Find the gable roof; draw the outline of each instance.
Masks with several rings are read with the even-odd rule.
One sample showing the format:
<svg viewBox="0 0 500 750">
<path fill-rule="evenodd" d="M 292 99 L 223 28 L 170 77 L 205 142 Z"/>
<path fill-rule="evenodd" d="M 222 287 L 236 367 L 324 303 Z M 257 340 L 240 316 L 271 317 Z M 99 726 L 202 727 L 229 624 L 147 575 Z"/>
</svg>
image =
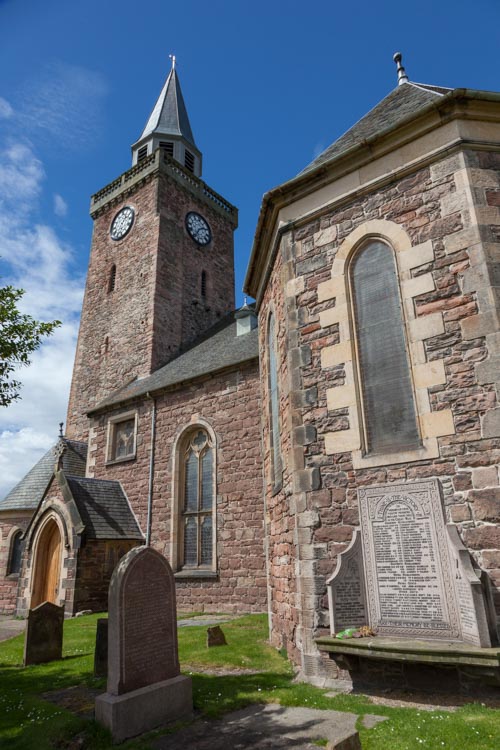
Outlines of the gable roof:
<svg viewBox="0 0 500 750">
<path fill-rule="evenodd" d="M 258 358 L 258 328 L 254 329 L 248 333 L 236 336 L 235 312 L 231 312 L 209 330 L 188 349 L 149 376 L 132 382 L 107 397 L 89 412 L 89 415 L 104 408 L 171 386 L 239 364 L 249 360 Z"/>
<path fill-rule="evenodd" d="M 140 137 L 140 141 L 152 134 L 181 136 L 196 147 L 177 73 L 174 66 L 170 72 L 152 112 Z"/>
<path fill-rule="evenodd" d="M 384 131 L 395 128 L 401 123 L 444 95 L 452 89 L 409 82 L 395 88 L 371 110 L 308 165 L 298 175 L 303 175 L 336 158 L 345 152 L 369 139 L 379 135 Z"/>
<path fill-rule="evenodd" d="M 130 539 L 145 540 L 120 482 L 114 481 L 66 475 L 67 482 L 85 528 L 86 537 L 93 539 Z"/>
<path fill-rule="evenodd" d="M 87 449 L 86 443 L 61 438 L 58 442 L 50 448 L 25 476 L 7 495 L 0 503 L 0 511 L 9 510 L 29 510 L 37 507 L 45 492 L 53 476 L 56 461 L 63 447 L 62 467 L 64 471 L 79 476 L 84 476 L 86 467 Z"/>
</svg>

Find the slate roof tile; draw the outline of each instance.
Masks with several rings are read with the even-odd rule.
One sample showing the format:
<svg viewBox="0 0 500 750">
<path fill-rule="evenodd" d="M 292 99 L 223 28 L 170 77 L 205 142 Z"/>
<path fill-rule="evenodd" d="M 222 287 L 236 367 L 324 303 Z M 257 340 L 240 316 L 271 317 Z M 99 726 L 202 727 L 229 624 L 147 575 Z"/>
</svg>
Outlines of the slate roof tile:
<svg viewBox="0 0 500 750">
<path fill-rule="evenodd" d="M 11 510 L 27 510 L 36 508 L 46 490 L 54 472 L 60 441 L 53 445 L 25 476 L 7 495 L 0 503 L 0 511 Z M 86 467 L 87 444 L 85 443 L 62 438 L 66 446 L 63 456 L 63 471 L 79 476 L 84 476 Z"/>
<path fill-rule="evenodd" d="M 135 539 L 143 541 L 144 538 L 121 485 L 118 481 L 106 480 L 65 475 L 85 528 L 86 537 L 93 539 Z"/>
</svg>

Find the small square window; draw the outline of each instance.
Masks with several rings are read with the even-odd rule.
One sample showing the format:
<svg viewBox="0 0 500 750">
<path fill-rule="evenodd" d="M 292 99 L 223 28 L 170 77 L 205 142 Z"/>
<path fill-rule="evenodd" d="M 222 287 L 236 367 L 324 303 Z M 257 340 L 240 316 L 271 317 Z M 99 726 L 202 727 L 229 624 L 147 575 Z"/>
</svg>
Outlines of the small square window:
<svg viewBox="0 0 500 750">
<path fill-rule="evenodd" d="M 135 457 L 136 449 L 136 415 L 134 414 L 122 415 L 110 421 L 109 425 L 108 440 L 108 453 L 107 460 L 111 462 L 127 460 Z"/>
</svg>

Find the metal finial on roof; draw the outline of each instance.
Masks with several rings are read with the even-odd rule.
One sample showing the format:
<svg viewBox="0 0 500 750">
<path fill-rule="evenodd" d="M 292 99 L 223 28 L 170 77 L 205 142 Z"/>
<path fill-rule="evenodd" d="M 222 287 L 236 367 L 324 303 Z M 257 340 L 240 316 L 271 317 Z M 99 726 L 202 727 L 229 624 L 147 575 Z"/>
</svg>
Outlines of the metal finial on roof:
<svg viewBox="0 0 500 750">
<path fill-rule="evenodd" d="M 174 70 L 176 66 L 176 58 L 175 54 L 169 54 L 169 57 L 172 62 L 172 70 Z"/>
<path fill-rule="evenodd" d="M 60 423 L 59 424 L 59 437 L 63 437 L 63 427 L 64 423 L 62 422 Z"/>
<path fill-rule="evenodd" d="M 398 86 L 409 82 L 409 79 L 406 73 L 405 69 L 402 65 L 402 52 L 396 52 L 393 56 L 393 61 L 397 64 Z"/>
</svg>

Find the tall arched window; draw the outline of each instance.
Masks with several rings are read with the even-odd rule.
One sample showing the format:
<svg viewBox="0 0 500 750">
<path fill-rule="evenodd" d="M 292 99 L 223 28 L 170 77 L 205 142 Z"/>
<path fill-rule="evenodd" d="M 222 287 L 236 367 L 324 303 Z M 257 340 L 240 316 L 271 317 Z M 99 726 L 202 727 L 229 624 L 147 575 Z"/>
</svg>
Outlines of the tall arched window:
<svg viewBox="0 0 500 750">
<path fill-rule="evenodd" d="M 269 396 L 270 428 L 271 462 L 272 460 L 272 479 L 274 487 L 280 486 L 282 478 L 282 471 L 280 441 L 279 422 L 279 394 L 278 379 L 277 356 L 277 344 L 275 326 L 275 317 L 272 312 L 269 317 L 268 326 L 268 360 L 269 374 L 268 378 Z"/>
<path fill-rule="evenodd" d="M 181 454 L 182 465 L 181 484 L 182 488 L 181 507 L 182 546 L 180 563 L 184 569 L 201 568 L 212 568 L 214 564 L 214 527 L 215 493 L 214 450 L 210 437 L 205 429 L 197 429 L 188 435 Z"/>
<path fill-rule="evenodd" d="M 207 294 L 207 275 L 206 271 L 203 270 L 201 273 L 201 287 L 200 292 L 201 290 L 201 296 L 203 300 L 206 300 Z"/>
<path fill-rule="evenodd" d="M 365 453 L 383 453 L 416 449 L 421 443 L 417 424 L 396 267 L 392 249 L 382 241 L 373 240 L 356 252 L 350 266 L 350 278 L 354 315 L 358 361 L 358 368 L 364 423 Z"/>
<path fill-rule="evenodd" d="M 16 575 L 20 573 L 23 549 L 24 545 L 22 539 L 22 531 L 20 530 L 13 535 L 11 542 L 9 560 L 7 571 L 7 575 L 16 574 Z"/>
<path fill-rule="evenodd" d="M 116 283 L 116 266 L 114 263 L 111 267 L 108 280 L 108 293 L 110 293 L 114 291 Z"/>
</svg>

